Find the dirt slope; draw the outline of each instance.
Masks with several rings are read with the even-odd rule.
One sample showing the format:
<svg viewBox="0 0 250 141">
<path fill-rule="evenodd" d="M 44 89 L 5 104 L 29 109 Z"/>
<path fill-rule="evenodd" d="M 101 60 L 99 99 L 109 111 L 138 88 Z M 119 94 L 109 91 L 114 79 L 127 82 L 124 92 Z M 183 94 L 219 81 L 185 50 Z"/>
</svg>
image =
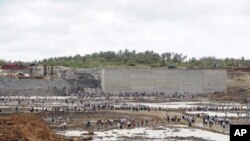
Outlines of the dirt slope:
<svg viewBox="0 0 250 141">
<path fill-rule="evenodd" d="M 0 140 L 3 141 L 64 141 L 63 137 L 56 135 L 52 132 L 49 129 L 43 119 L 37 116 L 29 114 L 16 114 L 14 115 L 1 115 L 0 118 Z"/>
</svg>

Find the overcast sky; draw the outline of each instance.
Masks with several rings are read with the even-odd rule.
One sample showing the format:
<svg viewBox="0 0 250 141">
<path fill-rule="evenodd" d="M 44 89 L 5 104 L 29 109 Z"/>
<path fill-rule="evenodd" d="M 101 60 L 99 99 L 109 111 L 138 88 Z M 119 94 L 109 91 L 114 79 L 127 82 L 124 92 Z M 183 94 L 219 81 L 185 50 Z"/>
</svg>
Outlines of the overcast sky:
<svg viewBox="0 0 250 141">
<path fill-rule="evenodd" d="M 78 54 L 82 55 L 102 51 L 116 51 L 126 49 L 139 51 L 152 50 L 158 53 L 167 52 L 174 52 L 186 54 L 189 57 L 213 56 L 221 58 L 228 57 L 241 58 L 241 56 L 250 59 L 250 0 L 0 0 L 0 59 L 30 61 L 43 59 L 43 58 L 74 55 Z"/>
</svg>

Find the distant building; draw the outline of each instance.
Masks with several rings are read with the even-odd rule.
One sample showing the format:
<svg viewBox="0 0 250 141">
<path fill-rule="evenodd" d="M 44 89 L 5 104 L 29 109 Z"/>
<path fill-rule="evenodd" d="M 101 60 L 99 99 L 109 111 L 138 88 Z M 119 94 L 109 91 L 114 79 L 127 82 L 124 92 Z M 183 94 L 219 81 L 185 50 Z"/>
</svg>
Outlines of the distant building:
<svg viewBox="0 0 250 141">
<path fill-rule="evenodd" d="M 27 66 L 21 64 L 11 63 L 7 63 L 5 64 L 0 68 L 3 70 L 23 70 L 27 68 Z"/>
<path fill-rule="evenodd" d="M 37 66 L 30 66 L 30 74 L 34 76 L 44 76 L 42 77 L 49 76 L 60 77 L 62 71 L 69 70 L 70 70 L 70 68 L 62 66 L 58 66 L 46 65 L 39 65 Z"/>
</svg>

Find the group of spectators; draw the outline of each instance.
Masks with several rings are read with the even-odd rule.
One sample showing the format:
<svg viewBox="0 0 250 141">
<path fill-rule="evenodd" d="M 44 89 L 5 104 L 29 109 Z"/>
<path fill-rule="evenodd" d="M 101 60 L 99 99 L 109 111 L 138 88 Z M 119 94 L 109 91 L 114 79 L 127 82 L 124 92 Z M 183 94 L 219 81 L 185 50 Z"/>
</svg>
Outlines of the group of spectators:
<svg viewBox="0 0 250 141">
<path fill-rule="evenodd" d="M 225 128 L 229 128 L 231 121 L 229 118 L 225 118 L 214 116 L 213 116 L 205 115 L 207 116 L 203 116 L 203 125 L 209 125 L 209 126 L 211 129 L 213 125 L 219 125 L 225 129 Z"/>
</svg>

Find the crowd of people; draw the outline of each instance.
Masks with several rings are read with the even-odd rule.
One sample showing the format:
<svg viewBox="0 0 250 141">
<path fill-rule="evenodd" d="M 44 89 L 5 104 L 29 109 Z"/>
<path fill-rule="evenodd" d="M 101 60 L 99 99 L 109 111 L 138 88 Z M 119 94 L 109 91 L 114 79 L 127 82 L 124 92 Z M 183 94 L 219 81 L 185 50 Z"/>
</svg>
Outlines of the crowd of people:
<svg viewBox="0 0 250 141">
<path fill-rule="evenodd" d="M 199 100 L 203 97 L 210 95 L 208 94 L 196 94 L 186 93 L 182 94 L 176 93 L 167 95 L 164 93 L 140 93 L 137 92 L 133 93 L 120 93 L 116 95 L 109 93 L 76 93 L 69 96 L 0 96 L 0 113 L 4 112 L 4 106 L 14 109 L 12 111 L 16 112 L 28 110 L 30 112 L 47 112 L 60 113 L 75 112 L 98 111 L 108 111 L 113 110 L 132 111 L 137 112 L 144 111 L 148 112 L 155 111 L 160 111 L 164 112 L 173 111 L 173 109 L 160 107 L 160 106 L 153 107 L 145 104 L 141 104 L 143 100 L 156 100 L 156 106 L 158 99 L 169 99 L 171 102 L 171 99 L 175 99 L 175 101 L 184 101 L 188 100 L 193 101 Z M 117 119 L 101 119 L 94 122 L 90 121 L 83 123 L 83 129 L 89 129 L 93 127 L 98 128 L 117 128 L 121 129 L 126 128 L 134 128 L 138 127 L 151 126 L 156 124 L 160 121 L 158 119 L 121 119 L 117 121 Z M 205 115 L 199 115 L 199 117 L 192 116 L 188 114 L 180 115 L 168 115 L 163 119 L 160 120 L 170 124 L 174 122 L 174 124 L 185 123 L 189 126 L 193 126 L 195 123 L 197 118 L 203 118 L 203 126 L 207 126 L 211 128 L 215 125 L 218 125 L 224 129 L 228 129 L 229 125 L 231 124 L 231 120 L 225 116 L 226 117 L 220 117 Z M 228 105 L 220 104 L 210 104 L 204 103 L 200 105 L 181 107 L 174 109 L 181 112 L 196 111 L 218 111 L 227 113 L 228 112 L 236 112 L 240 114 L 248 109 L 247 105 L 242 105 L 238 104 L 233 105 L 227 104 Z M 59 120 L 55 118 L 51 118 L 51 122 L 57 122 L 61 130 L 66 130 L 67 124 L 67 120 Z"/>
<path fill-rule="evenodd" d="M 223 118 L 215 116 L 211 116 L 208 115 L 204 116 L 203 117 L 203 125 L 209 125 L 209 126 L 211 129 L 213 125 L 219 125 L 225 129 L 225 128 L 229 128 L 231 121 L 229 118 Z"/>
<path fill-rule="evenodd" d="M 71 111 L 79 112 L 80 111 L 85 111 L 108 110 L 132 110 L 136 111 L 145 110 L 149 111 L 154 110 L 167 110 L 171 108 L 154 107 L 146 106 L 143 104 L 135 104 L 133 105 L 126 102 L 122 102 L 123 97 L 128 99 L 131 98 L 135 100 L 139 98 L 148 99 L 152 98 L 152 97 L 160 99 L 162 98 L 160 97 L 175 98 L 179 99 L 180 102 L 183 97 L 185 99 L 190 98 L 194 98 L 196 99 L 208 94 L 192 94 L 188 93 L 182 94 L 178 94 L 178 93 L 166 95 L 165 93 L 143 93 L 136 92 L 132 93 L 119 93 L 118 95 L 114 95 L 109 93 L 101 93 L 95 94 L 85 93 L 81 94 L 77 93 L 70 96 L 0 96 L 1 106 L 9 105 L 9 106 L 15 106 L 19 109 L 25 108 L 29 107 L 31 112 L 42 111 L 66 112 Z M 209 105 L 203 104 L 201 105 L 191 106 L 187 106 L 179 107 L 178 110 L 189 111 L 238 111 L 247 110 L 248 106 L 236 105 L 215 105 L 211 104 Z M 111 100 L 117 98 L 121 101 Z M 95 98 L 95 100 L 91 100 L 91 98 Z M 99 100 L 94 101 L 99 98 Z"/>
</svg>

